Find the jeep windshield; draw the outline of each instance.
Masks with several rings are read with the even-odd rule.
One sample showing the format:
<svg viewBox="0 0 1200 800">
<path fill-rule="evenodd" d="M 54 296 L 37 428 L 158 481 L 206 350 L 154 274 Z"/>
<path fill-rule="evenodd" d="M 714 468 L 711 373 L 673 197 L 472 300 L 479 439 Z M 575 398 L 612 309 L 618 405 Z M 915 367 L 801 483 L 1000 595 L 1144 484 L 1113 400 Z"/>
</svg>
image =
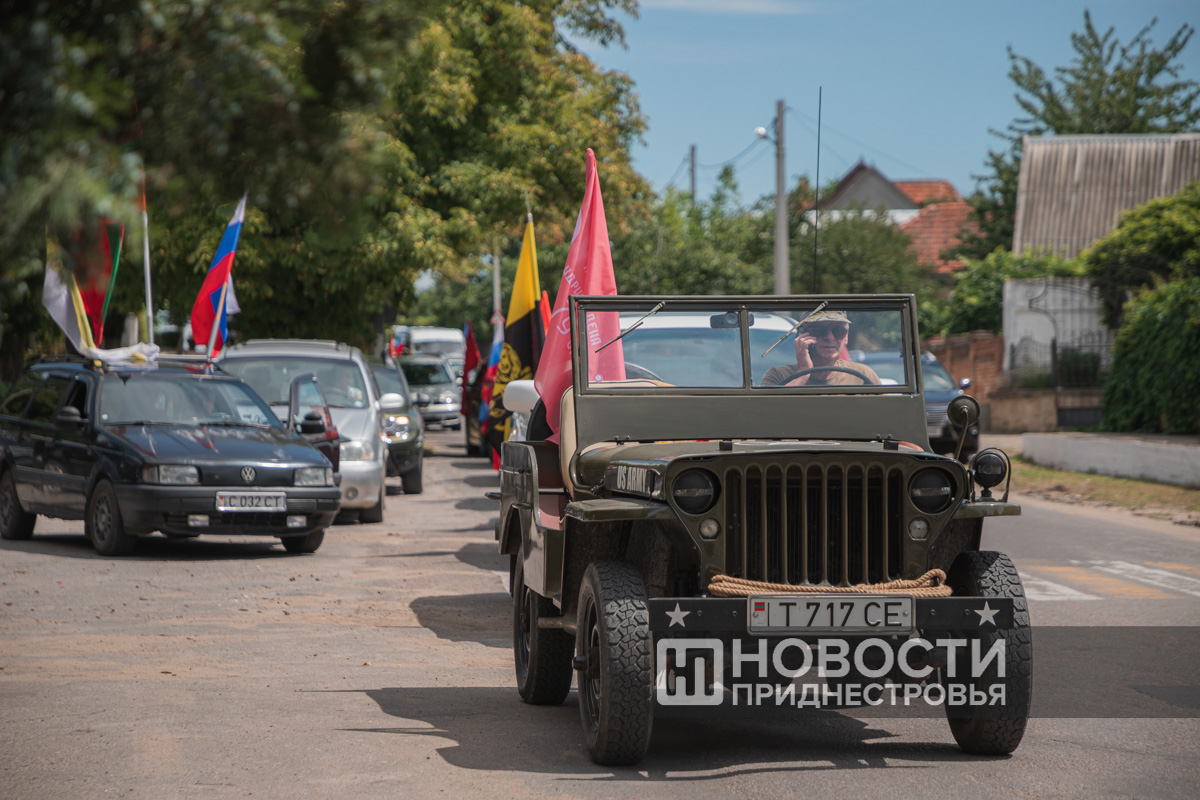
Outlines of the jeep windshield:
<svg viewBox="0 0 1200 800">
<path fill-rule="evenodd" d="M 882 393 L 915 391 L 911 371 L 912 337 L 908 303 L 902 299 L 869 301 L 828 297 L 808 301 L 798 298 L 773 298 L 715 301 L 696 298 L 666 298 L 665 307 L 643 320 L 644 315 L 665 298 L 607 298 L 581 298 L 576 316 L 577 338 L 588 345 L 579 349 L 588 391 L 654 393 L 703 390 L 726 392 Z M 852 351 L 885 355 L 891 362 L 886 379 L 869 366 L 853 358 Z M 804 320 L 825 300 L 826 306 L 810 319 Z M 622 332 L 622 338 L 604 346 Z"/>
</svg>

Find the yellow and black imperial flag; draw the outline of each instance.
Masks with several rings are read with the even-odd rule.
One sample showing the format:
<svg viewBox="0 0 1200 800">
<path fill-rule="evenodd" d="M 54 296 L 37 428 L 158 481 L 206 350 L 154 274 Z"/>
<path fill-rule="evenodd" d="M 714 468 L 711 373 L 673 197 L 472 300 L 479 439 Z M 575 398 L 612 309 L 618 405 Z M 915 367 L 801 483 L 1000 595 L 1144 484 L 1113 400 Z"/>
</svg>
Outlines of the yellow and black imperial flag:
<svg viewBox="0 0 1200 800">
<path fill-rule="evenodd" d="M 506 385 L 514 380 L 532 379 L 536 373 L 545 339 L 545 329 L 542 294 L 539 282 L 533 220 L 529 213 L 527 221 L 504 332 L 504 340 L 492 398 L 486 434 L 497 454 L 502 442 L 508 440 L 511 434 L 512 416 L 504 407 L 502 399 Z"/>
</svg>

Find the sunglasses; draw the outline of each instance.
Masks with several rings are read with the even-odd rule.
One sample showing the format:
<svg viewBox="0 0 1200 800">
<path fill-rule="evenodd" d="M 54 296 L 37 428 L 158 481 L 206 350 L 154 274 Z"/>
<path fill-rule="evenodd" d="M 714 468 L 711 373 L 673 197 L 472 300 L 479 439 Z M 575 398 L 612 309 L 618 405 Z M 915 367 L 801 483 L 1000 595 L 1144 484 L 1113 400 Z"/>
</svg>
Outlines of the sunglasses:
<svg viewBox="0 0 1200 800">
<path fill-rule="evenodd" d="M 814 336 L 820 339 L 831 333 L 837 339 L 845 338 L 848 334 L 848 325 L 840 324 L 816 324 L 809 326 L 805 326 L 805 331 L 809 334 Z"/>
</svg>

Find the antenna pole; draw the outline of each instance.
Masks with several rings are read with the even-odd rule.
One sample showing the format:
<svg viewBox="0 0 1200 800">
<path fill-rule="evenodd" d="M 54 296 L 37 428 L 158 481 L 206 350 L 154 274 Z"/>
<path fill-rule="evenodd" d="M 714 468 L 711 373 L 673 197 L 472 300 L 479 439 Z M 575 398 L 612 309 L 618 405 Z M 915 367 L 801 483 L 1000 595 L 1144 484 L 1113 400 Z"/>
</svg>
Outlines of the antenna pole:
<svg viewBox="0 0 1200 800">
<path fill-rule="evenodd" d="M 776 165 L 775 237 L 774 248 L 774 287 L 776 295 L 787 295 L 791 293 L 788 259 L 788 224 L 785 170 L 784 120 L 785 102 L 781 98 L 777 103 L 777 111 L 775 123 Z"/>
<path fill-rule="evenodd" d="M 818 257 L 819 225 L 819 193 L 820 185 L 819 181 L 821 116 L 823 87 L 819 87 L 817 140 L 816 173 L 814 189 L 814 246 L 813 269 L 813 286 L 812 290 L 814 294 L 819 293 L 819 284 L 817 267 Z"/>
</svg>

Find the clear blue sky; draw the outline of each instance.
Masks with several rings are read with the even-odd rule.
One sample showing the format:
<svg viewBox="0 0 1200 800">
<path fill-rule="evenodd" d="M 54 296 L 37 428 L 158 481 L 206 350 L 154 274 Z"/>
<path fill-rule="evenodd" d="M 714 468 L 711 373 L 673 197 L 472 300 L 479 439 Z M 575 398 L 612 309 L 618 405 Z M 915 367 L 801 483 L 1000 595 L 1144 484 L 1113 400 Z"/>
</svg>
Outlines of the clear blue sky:
<svg viewBox="0 0 1200 800">
<path fill-rule="evenodd" d="M 1007 44 L 1049 72 L 1072 61 L 1071 33 L 1083 30 L 1083 11 L 1090 8 L 1094 26 L 1102 33 L 1111 26 L 1123 45 L 1156 16 L 1150 39 L 1155 47 L 1162 47 L 1182 24 L 1200 25 L 1200 3 L 1195 0 L 1097 0 L 1088 4 L 1069 0 L 907 0 L 642 0 L 640 20 L 621 15 L 629 49 L 586 44 L 581 48 L 602 68 L 623 71 L 632 78 L 650 129 L 633 152 L 635 168 L 660 192 L 670 183 L 686 192 L 690 181 L 685 159 L 690 145 L 697 145 L 697 194 L 709 197 L 720 165 L 754 144 L 756 126 L 771 128 L 778 99 L 786 100 L 785 153 L 789 188 L 800 174 L 815 174 L 818 86 L 823 89 L 820 173 L 822 184 L 843 174 L 862 157 L 892 179 L 948 178 L 964 196 L 973 190 L 988 150 L 1004 146 L 988 129 L 1003 129 L 1020 113 L 1008 75 Z M 735 161 L 743 204 L 774 192 L 775 160 L 773 144 L 760 142 Z M 1196 34 L 1182 53 L 1183 78 L 1200 80 L 1200 36 Z"/>
</svg>

